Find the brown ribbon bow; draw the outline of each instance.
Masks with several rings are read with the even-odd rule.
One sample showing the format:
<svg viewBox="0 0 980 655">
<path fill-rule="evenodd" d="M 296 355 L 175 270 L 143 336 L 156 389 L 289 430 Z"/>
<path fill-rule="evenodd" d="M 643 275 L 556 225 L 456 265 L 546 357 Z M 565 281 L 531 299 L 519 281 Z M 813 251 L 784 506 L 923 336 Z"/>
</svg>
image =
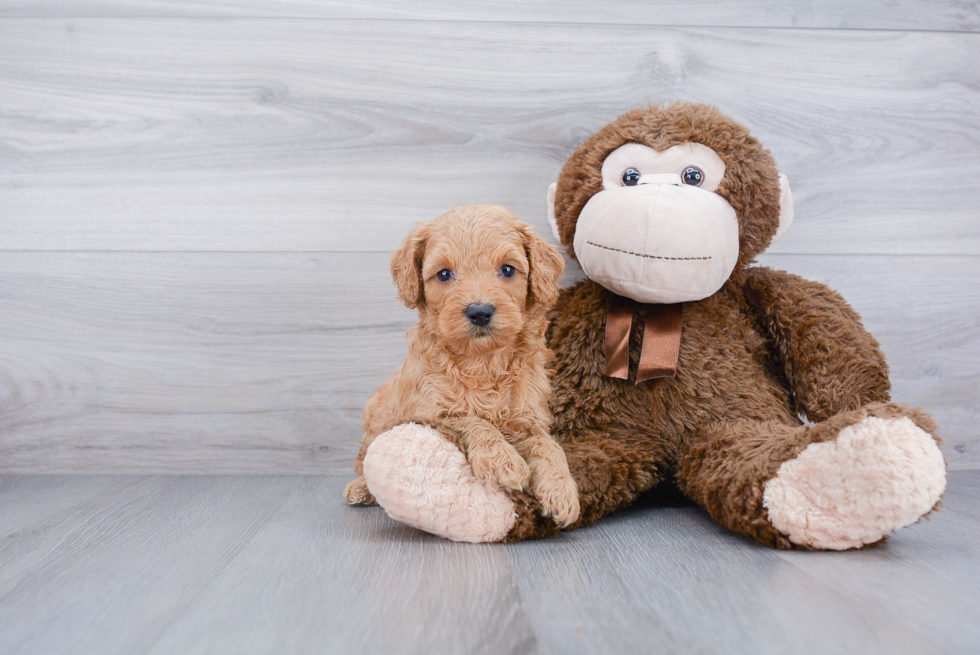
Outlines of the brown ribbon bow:
<svg viewBox="0 0 980 655">
<path fill-rule="evenodd" d="M 636 384 L 658 377 L 675 377 L 680 344 L 683 304 L 647 304 L 640 359 L 636 379 Z M 615 294 L 608 309 L 605 336 L 606 356 L 606 376 L 625 380 L 629 378 L 629 340 L 633 316 L 637 302 Z"/>
</svg>

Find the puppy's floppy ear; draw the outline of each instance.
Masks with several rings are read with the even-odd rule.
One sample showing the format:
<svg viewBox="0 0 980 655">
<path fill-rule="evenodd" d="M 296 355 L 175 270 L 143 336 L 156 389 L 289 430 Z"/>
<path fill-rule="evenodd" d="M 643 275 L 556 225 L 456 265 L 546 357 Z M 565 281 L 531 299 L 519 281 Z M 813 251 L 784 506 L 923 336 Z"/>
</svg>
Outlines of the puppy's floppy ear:
<svg viewBox="0 0 980 655">
<path fill-rule="evenodd" d="M 529 265 L 528 284 L 528 307 L 535 303 L 545 306 L 552 306 L 557 300 L 559 292 L 558 284 L 564 269 L 564 260 L 560 253 L 552 246 L 540 238 L 530 226 L 526 226 L 520 229 Z"/>
<path fill-rule="evenodd" d="M 428 237 L 428 225 L 420 222 L 405 239 L 401 247 L 393 253 L 390 265 L 392 276 L 396 285 L 398 298 L 411 310 L 424 305 L 424 286 L 422 278 L 422 270 L 426 241 Z"/>
</svg>

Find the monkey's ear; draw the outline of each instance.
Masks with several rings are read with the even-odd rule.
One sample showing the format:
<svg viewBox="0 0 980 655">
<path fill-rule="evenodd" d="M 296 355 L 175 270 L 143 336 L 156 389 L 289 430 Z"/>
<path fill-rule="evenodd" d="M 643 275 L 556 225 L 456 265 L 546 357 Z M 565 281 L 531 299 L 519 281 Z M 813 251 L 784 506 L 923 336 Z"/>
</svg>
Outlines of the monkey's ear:
<svg viewBox="0 0 980 655">
<path fill-rule="evenodd" d="M 412 231 L 405 239 L 401 247 L 393 253 L 390 265 L 392 277 L 396 285 L 398 298 L 411 310 L 424 305 L 424 287 L 422 279 L 422 267 L 426 241 L 428 237 L 428 224 L 421 223 L 416 225 Z"/>
<path fill-rule="evenodd" d="M 528 226 L 521 230 L 529 265 L 528 282 L 528 306 L 539 304 L 547 307 L 553 305 L 557 300 L 559 292 L 558 284 L 564 269 L 564 259 L 556 249 L 538 236 L 533 229 Z"/>
<path fill-rule="evenodd" d="M 772 240 L 773 243 L 780 238 L 788 229 L 792 223 L 794 216 L 793 198 L 787 176 L 783 174 L 779 174 L 780 188 L 780 203 L 779 226 Z"/>
<path fill-rule="evenodd" d="M 547 195 L 548 211 L 548 220 L 554 237 L 559 244 L 562 243 L 561 239 L 555 214 L 555 198 L 557 182 L 554 182 L 549 186 Z"/>
</svg>

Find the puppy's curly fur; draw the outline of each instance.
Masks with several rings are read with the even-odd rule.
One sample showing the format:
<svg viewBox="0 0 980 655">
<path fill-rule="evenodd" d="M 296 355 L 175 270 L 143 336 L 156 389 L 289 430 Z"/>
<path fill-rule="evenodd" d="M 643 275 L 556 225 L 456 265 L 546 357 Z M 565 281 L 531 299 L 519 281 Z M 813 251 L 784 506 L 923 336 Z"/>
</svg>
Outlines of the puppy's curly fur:
<svg viewBox="0 0 980 655">
<path fill-rule="evenodd" d="M 418 225 L 392 257 L 391 270 L 402 302 L 419 310 L 419 323 L 408 332 L 409 354 L 396 373 L 369 398 L 363 414 L 364 434 L 355 467 L 357 478 L 345 488 L 345 497 L 350 504 L 374 504 L 374 499 L 365 483 L 362 460 L 375 437 L 396 425 L 412 421 L 433 426 L 462 446 L 476 476 L 492 485 L 515 493 L 526 489 L 540 501 L 543 511 L 562 527 L 575 523 L 579 515 L 578 493 L 561 446 L 550 436 L 551 415 L 547 405 L 551 389 L 545 366 L 551 355 L 545 344 L 546 312 L 558 297 L 558 281 L 565 265 L 560 254 L 505 208 L 492 205 L 460 206 L 437 218 Z M 492 305 L 494 314 L 486 326 L 480 326 L 465 316 L 468 305 Z"/>
</svg>

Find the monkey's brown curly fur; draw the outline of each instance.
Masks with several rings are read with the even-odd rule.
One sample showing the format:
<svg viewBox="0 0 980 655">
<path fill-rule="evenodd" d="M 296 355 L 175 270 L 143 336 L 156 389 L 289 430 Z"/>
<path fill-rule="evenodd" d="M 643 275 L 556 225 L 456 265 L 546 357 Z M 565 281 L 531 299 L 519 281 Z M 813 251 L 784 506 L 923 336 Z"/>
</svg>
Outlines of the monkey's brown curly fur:
<svg viewBox="0 0 980 655">
<path fill-rule="evenodd" d="M 562 242 L 572 256 L 576 220 L 587 201 L 602 188 L 601 166 L 608 153 L 631 141 L 661 150 L 690 141 L 712 147 L 727 167 L 717 192 L 737 211 L 741 252 L 734 272 L 720 291 L 700 301 L 686 303 L 676 377 L 634 384 L 638 362 L 642 316 L 634 317 L 630 346 L 630 381 L 605 376 L 604 326 L 612 293 L 588 279 L 563 292 L 550 315 L 549 345 L 556 355 L 551 410 L 555 417 L 553 433 L 562 444 L 580 492 L 581 518 L 573 527 L 581 527 L 633 502 L 638 495 L 664 480 L 673 481 L 723 525 L 768 545 L 783 548 L 798 547 L 771 525 L 762 502 L 763 488 L 783 463 L 797 456 L 810 443 L 835 439 L 842 429 L 869 416 L 909 419 L 934 436 L 936 427 L 924 412 L 888 402 L 890 386 L 885 360 L 875 339 L 865 331 L 857 314 L 831 289 L 787 273 L 748 266 L 770 243 L 779 223 L 779 181 L 773 158 L 744 128 L 711 107 L 683 103 L 630 111 L 596 133 L 574 152 L 560 173 L 555 200 L 555 215 Z M 529 500 L 515 494 L 519 517 L 507 540 L 542 537 L 558 528 L 537 518 Z M 803 426 L 800 414 L 818 424 Z"/>
</svg>

